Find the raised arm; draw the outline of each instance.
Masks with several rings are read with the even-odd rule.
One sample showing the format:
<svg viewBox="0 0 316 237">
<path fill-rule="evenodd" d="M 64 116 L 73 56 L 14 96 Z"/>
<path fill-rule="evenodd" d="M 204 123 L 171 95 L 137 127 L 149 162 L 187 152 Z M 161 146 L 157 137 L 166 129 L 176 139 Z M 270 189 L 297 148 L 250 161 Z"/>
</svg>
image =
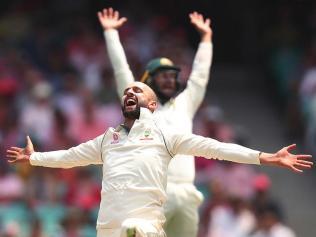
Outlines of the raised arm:
<svg viewBox="0 0 316 237">
<path fill-rule="evenodd" d="M 30 138 L 27 135 L 27 140 L 26 147 L 22 148 L 16 147 L 12 147 L 7 150 L 7 157 L 9 163 L 22 162 L 30 162 L 31 165 L 38 166 L 42 166 L 56 168 L 69 168 L 77 166 L 84 166 L 92 164 L 102 164 L 101 151 L 101 142 L 104 136 L 102 135 L 92 140 L 74 147 L 67 150 L 63 150 L 47 152 L 35 152 Z"/>
<path fill-rule="evenodd" d="M 124 17 L 120 18 L 118 11 L 115 11 L 111 8 L 107 9 L 103 9 L 103 11 L 98 12 L 98 18 L 101 25 L 104 31 L 104 35 L 106 43 L 108 53 L 114 73 L 115 78 L 117 86 L 117 92 L 120 98 L 122 97 L 124 89 L 130 84 L 134 81 L 134 77 L 129 67 L 123 47 L 122 47 L 117 29 L 121 27 L 128 19 Z"/>
<path fill-rule="evenodd" d="M 296 155 L 289 152 L 291 149 L 295 148 L 295 145 L 291 145 L 283 148 L 275 153 L 265 153 L 254 150 L 235 144 L 227 143 L 223 143 L 213 139 L 191 134 L 178 134 L 171 136 L 172 140 L 169 140 L 170 150 L 173 154 L 182 154 L 198 156 L 215 159 L 231 161 L 240 163 L 270 165 L 283 168 L 287 168 L 295 172 L 301 172 L 305 169 L 310 169 L 314 162 L 308 161 L 311 157 L 310 155 L 300 154 Z"/>
<path fill-rule="evenodd" d="M 200 43 L 192 65 L 192 71 L 188 80 L 186 89 L 176 98 L 181 103 L 186 103 L 188 106 L 188 111 L 192 117 L 193 117 L 204 98 L 206 90 L 207 85 L 209 80 L 209 73 L 212 61 L 213 54 L 212 35 L 212 30 L 210 26 L 210 19 L 204 19 L 203 15 L 196 12 L 194 12 L 189 15 L 192 24 L 200 34 Z"/>
</svg>

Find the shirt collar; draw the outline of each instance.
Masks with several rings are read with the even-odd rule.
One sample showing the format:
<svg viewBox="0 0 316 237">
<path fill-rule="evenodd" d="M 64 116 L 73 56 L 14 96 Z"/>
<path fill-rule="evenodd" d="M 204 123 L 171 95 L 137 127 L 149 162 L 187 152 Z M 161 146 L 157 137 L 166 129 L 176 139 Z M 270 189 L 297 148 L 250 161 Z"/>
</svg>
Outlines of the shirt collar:
<svg viewBox="0 0 316 237">
<path fill-rule="evenodd" d="M 153 114 L 149 109 L 141 107 L 140 110 L 140 115 L 139 120 L 144 120 L 153 119 Z"/>
<path fill-rule="evenodd" d="M 152 112 L 149 109 L 141 107 L 140 110 L 140 115 L 139 119 L 140 121 L 147 120 L 153 120 L 153 116 L 154 116 Z M 119 132 L 123 129 L 124 129 L 128 132 L 129 132 L 127 128 L 123 125 L 125 124 L 121 124 L 119 125 L 115 128 L 115 132 Z"/>
</svg>

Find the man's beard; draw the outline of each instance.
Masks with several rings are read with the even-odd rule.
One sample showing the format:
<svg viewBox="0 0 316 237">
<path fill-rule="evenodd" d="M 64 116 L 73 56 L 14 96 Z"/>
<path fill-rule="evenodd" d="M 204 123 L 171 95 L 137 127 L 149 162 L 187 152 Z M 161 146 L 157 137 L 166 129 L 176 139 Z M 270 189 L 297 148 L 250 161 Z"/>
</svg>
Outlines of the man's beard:
<svg viewBox="0 0 316 237">
<path fill-rule="evenodd" d="M 156 94 L 158 98 L 160 103 L 163 105 L 178 94 L 179 90 L 179 85 L 177 82 L 177 87 L 173 94 L 174 95 L 167 95 L 163 93 L 157 84 L 155 80 L 156 79 L 152 79 L 150 84 L 148 84 L 153 90 Z"/>
<path fill-rule="evenodd" d="M 123 115 L 125 118 L 134 119 L 139 119 L 140 115 L 140 107 L 138 104 L 137 107 L 132 111 L 125 111 L 125 106 L 122 106 L 122 109 Z"/>
</svg>

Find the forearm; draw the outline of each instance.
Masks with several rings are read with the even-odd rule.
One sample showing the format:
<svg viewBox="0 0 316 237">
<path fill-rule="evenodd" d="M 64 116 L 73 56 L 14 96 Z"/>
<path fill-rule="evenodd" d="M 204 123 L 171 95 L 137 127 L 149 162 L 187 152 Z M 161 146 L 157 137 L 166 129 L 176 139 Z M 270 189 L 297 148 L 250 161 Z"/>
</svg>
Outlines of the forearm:
<svg viewBox="0 0 316 237">
<path fill-rule="evenodd" d="M 207 84 L 209 79 L 209 73 L 212 61 L 213 53 L 213 44 L 210 42 L 205 42 L 201 41 L 198 47 L 198 49 L 193 62 L 191 76 L 190 74 L 189 81 L 194 81 L 204 88 Z"/>
<path fill-rule="evenodd" d="M 254 150 L 235 144 L 227 143 L 223 143 L 210 138 L 206 138 L 204 137 L 191 134 L 179 135 L 174 144 L 174 152 L 178 154 L 184 154 L 189 155 L 200 156 L 211 159 L 225 160 L 239 163 L 254 164 L 260 164 L 259 157 L 259 151 Z"/>
<path fill-rule="evenodd" d="M 177 97 L 181 104 L 183 103 L 187 105 L 187 111 L 192 118 L 193 118 L 196 112 L 203 100 L 206 92 L 206 88 L 209 80 L 209 74 L 212 61 L 213 47 L 212 43 L 208 42 L 201 42 L 199 45 L 193 64 L 192 71 L 188 80 L 186 89 Z"/>
<path fill-rule="evenodd" d="M 102 164 L 103 162 L 101 156 L 101 145 L 100 141 L 102 141 L 103 135 L 101 135 L 94 139 L 81 144 L 75 147 L 73 147 L 67 150 L 62 150 L 46 152 L 35 152 L 31 154 L 30 161 L 31 165 L 40 166 L 50 167 L 55 168 L 69 168 L 77 166 L 84 166 L 92 164 Z"/>
<path fill-rule="evenodd" d="M 67 150 L 58 150 L 60 151 L 42 152 L 34 152 L 30 157 L 30 164 L 34 166 L 41 166 L 55 168 L 71 168 L 76 166 L 80 166 L 80 162 L 75 158 L 77 157 L 72 157 Z"/>
<path fill-rule="evenodd" d="M 114 76 L 116 81 L 117 87 L 117 91 L 120 97 L 123 95 L 123 92 L 126 87 L 134 81 L 134 78 L 132 73 L 129 67 L 124 50 L 122 46 L 119 38 L 118 31 L 114 29 L 112 29 L 104 31 L 104 35 L 106 42 L 107 50 L 112 67 L 114 71 Z"/>
<path fill-rule="evenodd" d="M 107 50 L 108 52 L 109 58 L 113 67 L 114 71 L 120 71 L 125 69 L 129 69 L 129 66 L 125 55 L 124 50 L 121 44 L 118 32 L 116 29 L 110 29 L 104 31 L 104 35 L 106 43 Z"/>
</svg>

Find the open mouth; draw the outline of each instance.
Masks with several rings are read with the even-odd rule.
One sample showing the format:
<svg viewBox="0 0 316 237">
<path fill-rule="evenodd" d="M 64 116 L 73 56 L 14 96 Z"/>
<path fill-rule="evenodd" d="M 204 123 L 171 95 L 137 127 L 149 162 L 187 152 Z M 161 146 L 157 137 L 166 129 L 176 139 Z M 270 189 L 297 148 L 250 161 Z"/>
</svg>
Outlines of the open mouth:
<svg viewBox="0 0 316 237">
<path fill-rule="evenodd" d="M 137 98 L 135 97 L 128 97 L 130 98 L 126 98 L 124 102 L 124 106 L 126 110 L 132 110 L 136 108 L 137 106 Z"/>
</svg>

